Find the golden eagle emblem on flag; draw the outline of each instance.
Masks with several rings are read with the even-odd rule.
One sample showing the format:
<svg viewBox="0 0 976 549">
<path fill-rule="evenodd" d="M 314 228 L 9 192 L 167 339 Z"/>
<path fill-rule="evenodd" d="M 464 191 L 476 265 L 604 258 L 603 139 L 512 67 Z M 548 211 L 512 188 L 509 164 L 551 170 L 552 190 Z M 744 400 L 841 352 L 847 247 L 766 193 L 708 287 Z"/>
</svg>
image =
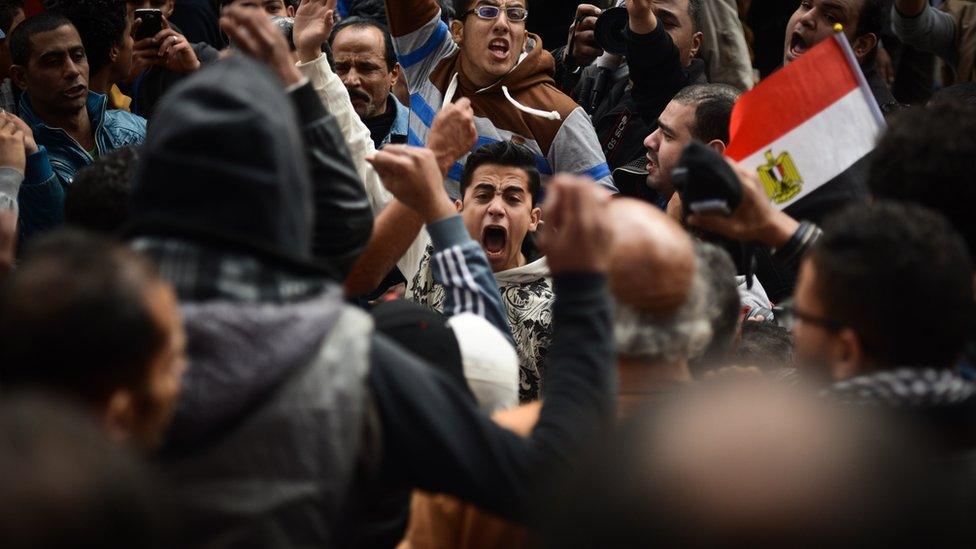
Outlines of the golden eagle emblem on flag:
<svg viewBox="0 0 976 549">
<path fill-rule="evenodd" d="M 775 204 L 784 204 L 801 192 L 803 181 L 789 152 L 782 152 L 778 157 L 774 156 L 771 149 L 765 153 L 767 164 L 758 167 L 758 172 L 767 195 Z"/>
</svg>

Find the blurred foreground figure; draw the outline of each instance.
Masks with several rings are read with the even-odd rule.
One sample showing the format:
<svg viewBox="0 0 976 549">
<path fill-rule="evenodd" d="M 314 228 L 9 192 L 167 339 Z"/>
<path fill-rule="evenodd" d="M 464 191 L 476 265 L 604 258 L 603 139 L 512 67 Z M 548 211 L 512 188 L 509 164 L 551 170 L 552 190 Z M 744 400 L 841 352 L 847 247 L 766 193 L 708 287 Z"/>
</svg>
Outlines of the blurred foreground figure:
<svg viewBox="0 0 976 549">
<path fill-rule="evenodd" d="M 170 422 L 185 365 L 185 338 L 173 289 L 159 278 L 150 262 L 119 244 L 82 233 L 65 231 L 45 236 L 30 246 L 22 264 L 11 276 L 0 301 L 0 378 L 5 394 L 25 390 L 49 392 L 86 406 L 113 440 L 146 450 L 157 446 Z"/>
<path fill-rule="evenodd" d="M 133 186 L 132 245 L 158 260 L 163 275 L 175 285 L 188 335 L 190 360 L 176 414 L 159 461 L 170 481 L 183 497 L 187 528 L 184 545 L 346 546 L 377 528 L 364 529 L 373 493 L 412 486 L 459 495 L 507 517 L 528 522 L 535 519 L 533 497 L 601 435 L 610 414 L 612 391 L 610 312 L 605 290 L 609 233 L 604 202 L 593 193 L 593 180 L 555 177 L 551 186 L 553 237 L 545 242 L 558 298 L 553 307 L 553 325 L 558 328 L 548 359 L 555 363 L 541 420 L 527 441 L 493 424 L 451 380 L 378 333 L 367 314 L 346 304 L 340 284 L 341 267 L 360 253 L 373 222 L 367 199 L 335 121 L 293 63 L 284 38 L 260 10 L 226 7 L 221 26 L 241 49 L 267 65 L 236 55 L 185 79 L 162 103 L 145 145 Z M 441 221 L 462 230 L 463 222 L 441 188 L 442 179 L 432 150 L 393 146 L 375 156 L 397 166 L 383 182 L 396 194 L 413 196 L 408 205 L 431 204 L 426 192 L 436 188 L 440 201 L 421 209 L 428 229 Z"/>
<path fill-rule="evenodd" d="M 0 469 L 3 473 L 0 485 L 0 540 L 7 549 L 87 547 L 114 548 L 136 547 L 159 548 L 168 546 L 169 527 L 158 489 L 146 471 L 120 449 L 110 444 L 92 423 L 78 410 L 41 399 L 17 398 L 5 400 L 0 409 Z"/>
<path fill-rule="evenodd" d="M 953 502 L 931 475 L 923 475 L 922 462 L 883 418 L 836 408 L 814 396 L 770 384 L 706 385 L 660 407 L 656 413 L 622 431 L 621 442 L 598 467 L 579 491 L 559 495 L 561 501 L 569 501 L 570 513 L 556 515 L 549 547 L 799 547 L 840 546 L 900 541 L 903 536 L 925 535 L 941 540 L 958 534 L 939 505 Z"/>
</svg>

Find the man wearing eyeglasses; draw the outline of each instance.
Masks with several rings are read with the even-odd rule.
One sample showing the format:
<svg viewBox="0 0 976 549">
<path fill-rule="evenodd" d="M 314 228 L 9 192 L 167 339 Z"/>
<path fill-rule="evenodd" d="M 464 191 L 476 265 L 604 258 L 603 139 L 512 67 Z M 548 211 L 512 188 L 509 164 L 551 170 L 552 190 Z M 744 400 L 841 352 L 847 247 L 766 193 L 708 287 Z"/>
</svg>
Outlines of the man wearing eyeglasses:
<svg viewBox="0 0 976 549">
<path fill-rule="evenodd" d="M 808 371 L 833 384 L 831 391 L 846 400 L 901 405 L 914 398 L 921 405 L 936 404 L 941 383 L 969 391 L 959 398 L 976 397 L 976 388 L 950 372 L 967 341 L 974 313 L 972 266 L 964 242 L 943 217 L 919 206 L 880 201 L 872 206 L 854 206 L 828 221 L 824 233 L 802 263 L 793 305 L 785 309 L 792 321 L 798 360 Z"/>
<path fill-rule="evenodd" d="M 612 191 L 616 190 L 598 139 L 587 114 L 567 96 L 558 90 L 553 82 L 554 61 L 537 36 L 527 32 L 525 22 L 528 12 L 527 0 L 462 0 L 456 3 L 456 18 L 449 26 L 441 21 L 437 0 L 396 0 L 385 3 L 399 61 L 409 84 L 411 96 L 410 145 L 425 144 L 435 114 L 443 106 L 461 97 L 470 98 L 475 114 L 480 146 L 494 142 L 513 140 L 530 148 L 544 177 L 560 171 L 590 176 Z M 458 198 L 459 182 L 465 156 L 448 173 L 447 190 L 454 198 Z"/>
</svg>

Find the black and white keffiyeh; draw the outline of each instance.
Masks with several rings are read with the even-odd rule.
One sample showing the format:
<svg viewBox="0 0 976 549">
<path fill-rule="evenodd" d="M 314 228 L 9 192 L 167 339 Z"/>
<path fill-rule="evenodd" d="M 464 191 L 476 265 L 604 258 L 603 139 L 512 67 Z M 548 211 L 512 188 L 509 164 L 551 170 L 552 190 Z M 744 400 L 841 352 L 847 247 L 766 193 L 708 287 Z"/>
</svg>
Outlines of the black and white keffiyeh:
<svg viewBox="0 0 976 549">
<path fill-rule="evenodd" d="M 836 383 L 824 392 L 825 396 L 848 404 L 906 409 L 916 408 L 937 408 L 957 406 L 976 395 L 976 384 L 967 380 L 952 370 L 931 368 L 904 368 L 859 376 Z"/>
</svg>

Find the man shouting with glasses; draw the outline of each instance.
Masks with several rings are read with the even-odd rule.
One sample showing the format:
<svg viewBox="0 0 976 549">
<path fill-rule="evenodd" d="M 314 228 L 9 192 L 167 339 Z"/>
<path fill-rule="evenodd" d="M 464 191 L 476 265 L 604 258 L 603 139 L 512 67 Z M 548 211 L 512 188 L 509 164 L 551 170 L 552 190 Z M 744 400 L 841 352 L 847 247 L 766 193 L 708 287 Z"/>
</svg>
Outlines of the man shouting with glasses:
<svg viewBox="0 0 976 549">
<path fill-rule="evenodd" d="M 387 11 L 399 61 L 405 72 L 411 94 L 410 145 L 424 145 L 436 112 L 443 106 L 462 97 L 470 98 L 475 114 L 480 146 L 494 142 L 512 140 L 533 150 L 540 173 L 545 177 L 557 172 L 568 172 L 588 176 L 616 193 L 610 172 L 591 122 L 585 111 L 557 89 L 553 81 L 554 59 L 544 50 L 540 38 L 526 31 L 527 0 L 461 0 L 455 4 L 457 14 L 449 26 L 442 22 L 437 0 L 387 0 Z M 447 189 L 453 198 L 458 198 L 459 181 L 465 156 L 448 173 Z"/>
</svg>

